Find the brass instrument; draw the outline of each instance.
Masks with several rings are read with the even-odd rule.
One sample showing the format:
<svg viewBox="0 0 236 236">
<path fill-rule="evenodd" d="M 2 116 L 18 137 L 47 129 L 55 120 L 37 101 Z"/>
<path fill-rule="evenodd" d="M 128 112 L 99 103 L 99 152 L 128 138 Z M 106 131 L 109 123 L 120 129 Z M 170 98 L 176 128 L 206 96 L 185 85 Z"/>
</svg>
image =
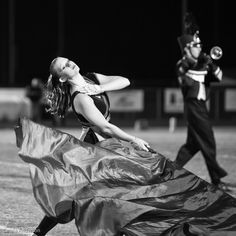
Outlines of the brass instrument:
<svg viewBox="0 0 236 236">
<path fill-rule="evenodd" d="M 222 49 L 218 46 L 215 46 L 211 48 L 210 53 L 210 57 L 214 60 L 218 60 L 222 57 L 223 53 Z"/>
</svg>

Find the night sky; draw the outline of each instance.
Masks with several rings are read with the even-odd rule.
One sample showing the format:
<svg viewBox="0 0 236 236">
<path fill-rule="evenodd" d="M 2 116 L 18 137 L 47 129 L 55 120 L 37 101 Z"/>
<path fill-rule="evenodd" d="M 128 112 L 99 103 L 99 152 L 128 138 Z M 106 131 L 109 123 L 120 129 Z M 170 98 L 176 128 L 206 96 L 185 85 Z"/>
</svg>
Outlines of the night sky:
<svg viewBox="0 0 236 236">
<path fill-rule="evenodd" d="M 136 87 L 147 86 L 176 85 L 175 64 L 181 55 L 176 39 L 181 33 L 181 19 L 182 9 L 181 5 L 183 1 L 179 0 L 154 1 L 150 3 L 146 1 L 130 3 L 122 3 L 118 1 L 41 0 L 1 0 L 0 6 L 1 16 L 1 56 L 0 60 L 1 68 L 0 86 L 26 86 L 33 77 L 39 77 L 46 81 L 49 73 L 48 68 L 52 59 L 57 56 L 67 57 L 79 64 L 82 73 L 95 71 L 104 74 L 128 76 Z M 236 38 L 234 27 L 236 20 L 232 1 L 208 0 L 189 1 L 188 8 L 195 16 L 200 29 L 200 37 L 203 43 L 205 51 L 209 52 L 211 47 L 217 45 L 222 47 L 224 54 L 218 63 L 225 71 L 236 68 L 235 56 L 236 52 L 235 46 Z M 13 1 L 13 17 L 10 19 L 9 2 Z M 10 75 L 9 68 L 14 68 L 14 78 L 9 79 Z M 13 34 L 9 34 L 10 24 L 13 18 Z"/>
</svg>

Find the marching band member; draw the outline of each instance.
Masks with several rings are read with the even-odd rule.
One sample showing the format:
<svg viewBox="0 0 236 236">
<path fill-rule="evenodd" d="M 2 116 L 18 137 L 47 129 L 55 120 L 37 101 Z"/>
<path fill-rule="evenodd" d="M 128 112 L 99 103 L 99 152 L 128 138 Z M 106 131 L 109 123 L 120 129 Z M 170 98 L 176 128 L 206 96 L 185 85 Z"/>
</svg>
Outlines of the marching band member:
<svg viewBox="0 0 236 236">
<path fill-rule="evenodd" d="M 209 97 L 209 91 L 211 82 L 222 81 L 222 70 L 212 61 L 211 57 L 202 51 L 202 45 L 199 36 L 199 31 L 195 30 L 192 34 L 188 32 L 177 38 L 182 54 L 182 58 L 177 62 L 176 69 L 179 84 L 181 88 L 184 101 L 184 111 L 187 122 L 187 136 L 186 143 L 179 149 L 175 162 L 182 167 L 199 151 L 201 151 L 206 163 L 209 173 L 211 181 L 214 185 L 222 186 L 221 178 L 225 177 L 228 173 L 221 167 L 220 167 L 216 159 L 216 144 L 212 126 L 210 121 L 209 114 L 206 103 Z"/>
</svg>

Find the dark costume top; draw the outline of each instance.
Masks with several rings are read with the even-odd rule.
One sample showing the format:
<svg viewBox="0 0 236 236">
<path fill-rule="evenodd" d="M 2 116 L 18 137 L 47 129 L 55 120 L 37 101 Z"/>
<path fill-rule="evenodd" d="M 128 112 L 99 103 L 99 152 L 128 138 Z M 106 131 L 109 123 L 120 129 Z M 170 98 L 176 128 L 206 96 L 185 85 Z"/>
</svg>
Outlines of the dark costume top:
<svg viewBox="0 0 236 236">
<path fill-rule="evenodd" d="M 110 106 L 109 99 L 106 93 L 104 92 L 102 93 L 97 95 L 93 95 L 89 96 L 93 99 L 95 105 L 98 109 L 104 116 L 105 118 L 109 120 L 110 116 Z M 84 126 L 85 126 L 89 127 L 90 125 L 88 121 L 80 114 L 77 113 L 74 106 L 74 98 L 77 97 L 75 96 L 81 92 L 77 91 L 73 93 L 71 97 L 72 108 L 80 123 Z M 99 82 L 97 78 L 95 73 L 87 73 L 86 76 L 83 76 L 87 83 L 98 84 L 99 84 Z"/>
</svg>

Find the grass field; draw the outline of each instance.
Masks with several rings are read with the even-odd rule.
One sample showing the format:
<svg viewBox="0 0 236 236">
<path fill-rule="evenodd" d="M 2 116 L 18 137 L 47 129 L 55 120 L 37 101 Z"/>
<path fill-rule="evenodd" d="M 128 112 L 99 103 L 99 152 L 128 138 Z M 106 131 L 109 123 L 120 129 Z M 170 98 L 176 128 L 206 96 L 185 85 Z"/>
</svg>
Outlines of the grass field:
<svg viewBox="0 0 236 236">
<path fill-rule="evenodd" d="M 31 182 L 29 178 L 28 167 L 18 156 L 18 150 L 15 145 L 15 135 L 13 129 L 0 129 L 0 209 L 0 236 L 6 235 L 11 236 L 32 235 L 33 231 L 44 215 L 42 211 L 33 198 Z M 171 134 L 167 128 L 159 128 L 157 127 L 142 131 L 136 131 L 132 129 L 126 129 L 128 132 L 133 134 L 146 140 L 151 144 L 152 148 L 163 154 L 171 160 L 173 160 L 180 146 L 184 143 L 186 136 L 186 128 L 180 128 Z M 232 190 L 229 194 L 236 197 L 236 127 L 225 127 L 227 128 L 215 127 L 215 135 L 217 144 L 218 160 L 221 165 L 228 171 L 229 175 L 223 180 L 232 184 Z M 207 181 L 209 181 L 209 176 L 203 159 L 202 158 L 201 154 L 198 154 L 184 167 Z M 48 235 L 62 236 L 67 235 L 73 236 L 78 234 L 74 222 L 64 225 L 57 225 Z M 75 136 L 79 136 L 80 130 L 78 129 L 64 128 L 63 131 L 73 134 Z"/>
</svg>

